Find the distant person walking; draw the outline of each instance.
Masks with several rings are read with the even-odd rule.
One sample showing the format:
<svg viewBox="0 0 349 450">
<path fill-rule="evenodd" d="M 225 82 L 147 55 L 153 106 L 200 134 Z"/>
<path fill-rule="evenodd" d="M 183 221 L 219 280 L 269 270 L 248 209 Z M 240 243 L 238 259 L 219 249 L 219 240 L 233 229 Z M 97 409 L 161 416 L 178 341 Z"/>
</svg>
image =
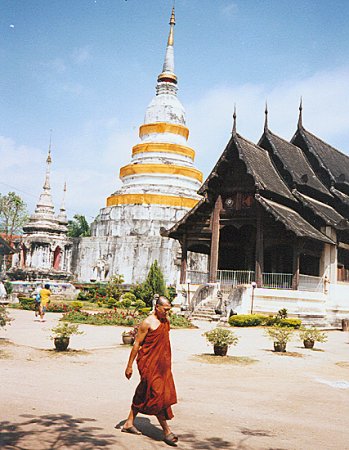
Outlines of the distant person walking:
<svg viewBox="0 0 349 450">
<path fill-rule="evenodd" d="M 141 323 L 133 346 L 125 372 L 126 379 L 130 379 L 133 371 L 132 366 L 135 359 L 137 356 L 137 364 L 141 379 L 134 395 L 129 415 L 121 431 L 133 434 L 142 434 L 134 425 L 134 419 L 138 413 L 156 416 L 164 432 L 164 440 L 168 445 L 175 446 L 179 438 L 171 431 L 167 421 L 173 418 L 171 406 L 177 402 L 176 392 L 171 369 L 171 349 L 169 336 L 170 324 L 167 316 L 171 308 L 171 304 L 166 297 L 161 296 L 157 298 L 154 311 Z"/>
<path fill-rule="evenodd" d="M 47 306 L 47 305 L 50 301 L 51 292 L 49 284 L 45 284 L 44 288 L 40 290 L 40 306 L 39 310 L 40 316 L 41 321 L 44 321 L 44 317 L 46 312 Z"/>
<path fill-rule="evenodd" d="M 40 289 L 41 291 L 40 287 L 37 287 L 34 292 L 33 296 L 35 303 L 35 317 L 38 317 L 40 314 L 40 308 L 41 302 Z"/>
</svg>

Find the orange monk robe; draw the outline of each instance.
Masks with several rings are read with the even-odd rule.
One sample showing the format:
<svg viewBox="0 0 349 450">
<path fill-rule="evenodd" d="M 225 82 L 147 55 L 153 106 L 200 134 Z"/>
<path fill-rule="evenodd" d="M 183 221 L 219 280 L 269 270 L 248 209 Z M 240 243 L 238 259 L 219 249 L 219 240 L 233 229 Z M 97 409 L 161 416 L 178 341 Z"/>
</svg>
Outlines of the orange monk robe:
<svg viewBox="0 0 349 450">
<path fill-rule="evenodd" d="M 138 353 L 137 360 L 138 369 L 140 374 L 141 380 L 136 390 L 133 400 L 132 407 L 141 413 L 151 415 L 156 415 L 168 420 L 173 418 L 171 405 L 177 403 L 177 399 L 175 387 L 171 370 L 171 349 L 169 337 L 170 324 L 167 320 L 161 323 L 156 330 L 148 331 L 142 346 Z"/>
</svg>

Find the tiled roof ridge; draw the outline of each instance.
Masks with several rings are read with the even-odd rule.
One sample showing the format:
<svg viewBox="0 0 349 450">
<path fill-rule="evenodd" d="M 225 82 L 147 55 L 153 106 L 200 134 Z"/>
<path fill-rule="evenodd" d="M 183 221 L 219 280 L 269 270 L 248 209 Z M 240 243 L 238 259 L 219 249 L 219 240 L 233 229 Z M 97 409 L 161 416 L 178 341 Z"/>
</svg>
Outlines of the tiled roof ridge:
<svg viewBox="0 0 349 450">
<path fill-rule="evenodd" d="M 349 162 L 349 156 L 343 152 L 334 147 L 326 142 L 322 139 L 317 136 L 302 126 L 302 128 L 297 131 L 304 131 L 306 135 L 307 134 L 319 141 L 326 146 L 330 148 L 341 155 L 347 158 Z"/>
</svg>

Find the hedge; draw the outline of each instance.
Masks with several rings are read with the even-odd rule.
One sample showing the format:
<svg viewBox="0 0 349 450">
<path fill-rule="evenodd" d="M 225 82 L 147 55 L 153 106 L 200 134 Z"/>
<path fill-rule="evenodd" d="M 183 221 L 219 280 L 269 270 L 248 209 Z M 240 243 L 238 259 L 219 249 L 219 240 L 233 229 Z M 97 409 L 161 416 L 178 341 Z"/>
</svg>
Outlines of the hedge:
<svg viewBox="0 0 349 450">
<path fill-rule="evenodd" d="M 281 319 L 277 316 L 268 316 L 257 314 L 247 314 L 245 315 L 234 315 L 229 318 L 229 323 L 231 326 L 240 327 L 266 326 L 272 326 L 276 325 L 298 329 L 301 325 L 301 319 L 289 318 Z"/>
</svg>

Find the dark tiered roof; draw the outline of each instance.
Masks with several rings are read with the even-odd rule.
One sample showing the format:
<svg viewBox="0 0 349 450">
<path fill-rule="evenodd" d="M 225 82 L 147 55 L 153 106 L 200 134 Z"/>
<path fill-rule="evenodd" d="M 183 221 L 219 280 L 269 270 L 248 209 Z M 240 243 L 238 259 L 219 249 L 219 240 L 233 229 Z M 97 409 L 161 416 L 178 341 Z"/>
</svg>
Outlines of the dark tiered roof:
<svg viewBox="0 0 349 450">
<path fill-rule="evenodd" d="M 349 157 L 339 151 L 330 145 L 326 143 L 302 127 L 298 127 L 295 137 L 298 133 L 302 137 L 306 144 L 308 149 L 317 159 L 321 167 L 328 172 L 333 182 L 339 184 L 346 184 L 349 188 Z"/>
<path fill-rule="evenodd" d="M 229 176 L 233 173 L 236 161 L 242 161 L 247 173 L 250 177 L 252 190 L 250 190 L 256 201 L 277 221 L 282 222 L 286 229 L 298 237 L 334 244 L 335 243 L 319 230 L 323 225 L 330 226 L 338 230 L 349 231 L 349 209 L 349 190 L 345 188 L 345 184 L 349 184 L 349 157 L 343 154 L 307 131 L 303 128 L 300 114 L 298 129 L 290 143 L 269 131 L 266 120 L 264 133 L 257 145 L 244 138 L 236 132 L 235 125 L 229 142 L 214 168 L 200 189 L 199 194 L 205 195 L 203 199 L 176 224 L 169 230 L 162 230 L 162 235 L 180 239 L 185 233 L 194 237 L 195 233 L 205 240 L 211 238 L 210 220 L 216 197 L 224 193 L 223 186 L 229 185 Z M 329 174 L 324 177 L 319 168 Z M 232 191 L 237 187 L 232 185 Z"/>
<path fill-rule="evenodd" d="M 300 148 L 274 134 L 268 129 L 266 129 L 258 144 L 262 147 L 272 152 L 272 157 L 277 159 L 276 165 L 281 164 L 282 168 L 288 172 L 290 181 L 300 189 L 305 188 L 305 189 L 310 188 L 314 190 L 330 196 L 330 194 L 328 190 L 317 177 L 314 171 Z"/>
<path fill-rule="evenodd" d="M 333 227 L 337 229 L 349 229 L 349 224 L 347 220 L 333 208 L 331 206 L 317 200 L 306 195 L 302 194 L 296 190 L 294 190 L 293 193 L 300 202 L 307 207 L 308 207 L 317 215 L 323 219 L 326 224 Z"/>
<path fill-rule="evenodd" d="M 263 207 L 265 209 L 274 216 L 275 219 L 283 223 L 287 230 L 293 232 L 296 236 L 309 238 L 323 242 L 333 244 L 335 243 L 311 225 L 304 219 L 295 211 L 290 208 L 280 204 L 257 195 L 256 199 Z"/>
<path fill-rule="evenodd" d="M 294 200 L 293 196 L 280 176 L 274 166 L 269 156 L 268 152 L 260 147 L 244 138 L 240 135 L 234 132 L 226 148 L 212 171 L 198 192 L 200 194 L 202 194 L 209 189 L 209 182 L 219 173 L 219 169 L 223 161 L 227 160 L 229 158 L 229 154 L 233 154 L 234 148 L 238 151 L 239 158 L 246 164 L 247 173 L 251 175 L 254 180 L 256 188 L 261 191 L 265 191 L 282 196 L 290 200 Z"/>
</svg>

